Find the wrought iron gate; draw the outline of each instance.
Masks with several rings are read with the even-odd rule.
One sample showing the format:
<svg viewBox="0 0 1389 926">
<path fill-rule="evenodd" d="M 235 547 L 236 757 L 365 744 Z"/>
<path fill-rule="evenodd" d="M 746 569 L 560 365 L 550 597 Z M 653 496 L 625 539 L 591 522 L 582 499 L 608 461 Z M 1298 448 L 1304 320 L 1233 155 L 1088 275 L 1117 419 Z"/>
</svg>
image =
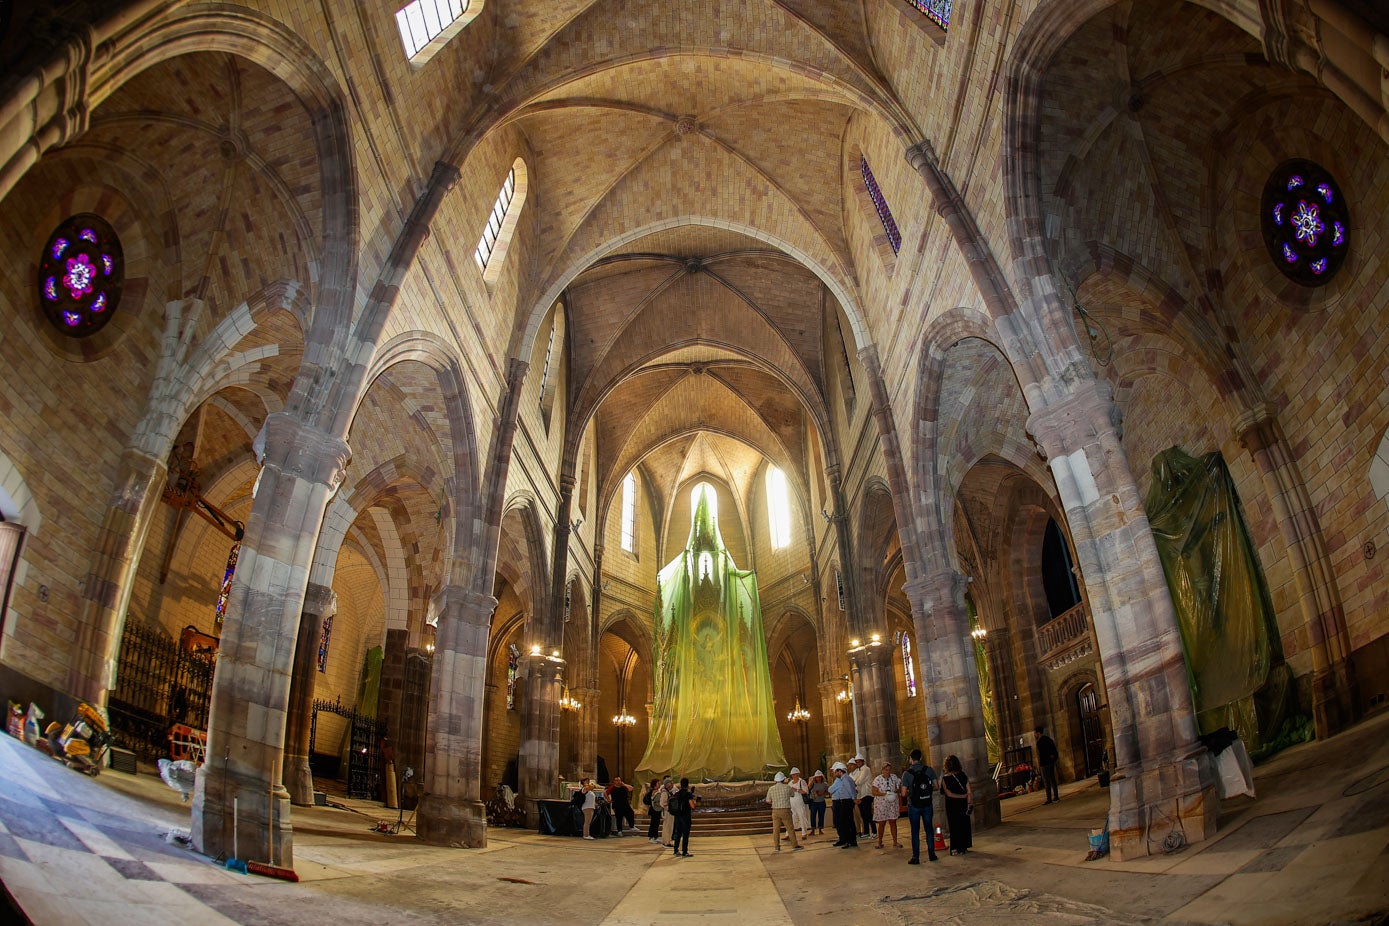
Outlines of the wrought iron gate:
<svg viewBox="0 0 1389 926">
<path fill-rule="evenodd" d="M 378 795 L 381 766 L 380 750 L 381 724 L 376 719 L 344 706 L 340 702 L 317 699 L 313 703 L 309 750 L 311 756 L 315 750 L 318 728 L 319 713 L 327 713 L 344 718 L 349 726 L 349 744 L 347 760 L 348 797 L 360 799 L 376 799 Z"/>
<path fill-rule="evenodd" d="M 206 730 L 216 655 L 187 651 L 159 628 L 127 622 L 122 636 L 116 686 L 107 701 L 115 745 L 136 752 L 141 759 L 152 761 L 169 755 L 168 733 L 174 724 L 185 724 L 199 730 Z"/>
</svg>

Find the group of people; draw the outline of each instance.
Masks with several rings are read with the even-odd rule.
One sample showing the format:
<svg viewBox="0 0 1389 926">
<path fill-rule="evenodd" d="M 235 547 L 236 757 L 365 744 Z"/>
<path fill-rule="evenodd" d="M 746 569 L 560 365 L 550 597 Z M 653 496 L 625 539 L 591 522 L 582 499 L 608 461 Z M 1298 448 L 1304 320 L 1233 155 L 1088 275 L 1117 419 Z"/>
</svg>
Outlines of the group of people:
<svg viewBox="0 0 1389 926">
<path fill-rule="evenodd" d="M 803 848 L 802 841 L 816 834 L 823 835 L 827 803 L 831 808 L 837 848 L 856 848 L 860 838 L 877 838 L 877 849 L 885 849 L 885 837 L 890 834 L 892 848 L 899 848 L 898 819 L 905 813 L 909 820 L 912 852 L 908 864 L 919 864 L 921 831 L 925 830 L 929 862 L 938 860 L 934 840 L 934 793 L 943 794 L 948 824 L 950 855 L 965 855 L 972 846 L 973 791 L 957 756 L 947 756 L 942 776 L 925 763 L 920 749 L 911 751 L 909 766 L 899 778 L 890 762 L 884 762 L 875 777 L 862 756 L 831 765 L 832 782 L 819 769 L 807 780 L 798 767 L 785 774 L 778 772 L 765 797 L 772 810 L 774 848 L 780 852 L 782 840 L 789 840 L 793 851 Z M 648 814 L 647 841 L 672 850 L 675 856 L 688 858 L 692 814 L 700 800 L 686 777 L 676 783 L 670 776 L 651 780 L 641 799 Z M 631 799 L 635 789 L 617 776 L 602 794 L 612 809 L 616 836 L 625 836 L 624 829 L 636 830 L 635 814 Z M 591 831 L 599 797 L 598 785 L 585 778 L 575 799 L 583 814 L 582 837 L 594 839 Z"/>
<path fill-rule="evenodd" d="M 849 763 L 837 762 L 830 768 L 835 780 L 828 785 L 837 840 L 833 846 L 841 848 L 856 848 L 860 838 L 877 838 L 876 848 L 884 849 L 886 834 L 891 834 L 893 848 L 900 848 L 897 822 L 905 810 L 910 825 L 912 854 L 908 864 L 919 864 L 921 829 L 925 828 L 929 861 L 937 861 L 934 842 L 934 793 L 938 790 L 943 794 L 950 834 L 950 853 L 964 855 L 972 846 L 973 793 L 969 780 L 956 756 L 947 756 L 943 775 L 938 777 L 934 769 L 925 763 L 920 749 L 915 749 L 910 756 L 911 763 L 902 776 L 896 775 L 892 763 L 885 761 L 875 777 L 862 756 L 855 756 Z M 774 838 L 779 846 L 780 838 L 774 810 Z"/>
<path fill-rule="evenodd" d="M 662 780 L 654 778 L 643 793 L 642 803 L 649 813 L 648 841 L 673 850 L 676 857 L 690 857 L 689 846 L 692 813 L 699 800 L 687 777 L 682 778 L 677 785 L 669 776 Z M 637 829 L 632 799 L 635 788 L 617 776 L 608 787 L 601 792 L 603 799 L 611 809 L 614 823 L 614 835 L 621 837 Z M 574 800 L 581 810 L 583 818 L 581 833 L 584 839 L 594 839 L 593 823 L 599 803 L 599 786 L 590 779 L 584 778 Z"/>
</svg>

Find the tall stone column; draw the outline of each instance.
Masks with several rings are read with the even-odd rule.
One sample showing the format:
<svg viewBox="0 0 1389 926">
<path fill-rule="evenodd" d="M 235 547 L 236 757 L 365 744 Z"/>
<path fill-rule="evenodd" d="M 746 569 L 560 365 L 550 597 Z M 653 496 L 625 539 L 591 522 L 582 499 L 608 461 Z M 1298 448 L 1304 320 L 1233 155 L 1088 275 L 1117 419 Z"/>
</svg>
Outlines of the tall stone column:
<svg viewBox="0 0 1389 926">
<path fill-rule="evenodd" d="M 904 589 L 911 603 L 927 702 L 927 730 L 930 763 L 940 772 L 947 756 L 955 755 L 971 781 L 975 803 L 974 826 L 984 829 L 1002 820 L 996 786 L 991 776 L 978 671 L 964 598 L 966 578 L 954 572 L 942 572 L 927 580 L 908 583 Z"/>
<path fill-rule="evenodd" d="M 832 679 L 820 683 L 821 707 L 826 739 L 826 749 L 830 763 L 846 760 L 853 756 L 853 738 L 852 721 L 847 703 L 839 701 L 839 694 L 848 690 L 848 682 L 840 679 Z M 827 775 L 830 770 L 824 769 Z"/>
<path fill-rule="evenodd" d="M 519 788 L 529 822 L 536 822 L 536 801 L 556 797 L 559 778 L 559 702 L 562 694 L 565 663 L 561 656 L 532 652 L 527 658 L 522 724 L 522 739 L 519 758 Z"/>
<path fill-rule="evenodd" d="M 849 656 L 854 668 L 855 681 L 854 690 L 861 732 L 863 754 L 869 761 L 869 767 L 876 773 L 884 761 L 890 761 L 898 769 L 902 769 L 901 740 L 898 722 L 893 660 L 894 648 L 892 644 L 880 640 L 868 642 L 849 650 Z"/>
<path fill-rule="evenodd" d="M 1344 611 L 1318 517 L 1295 458 L 1271 405 L 1263 405 L 1242 416 L 1235 424 L 1239 440 L 1251 456 L 1262 477 L 1277 522 L 1294 565 L 1293 573 L 1298 592 L 1298 605 L 1304 619 L 1313 666 L 1312 710 L 1317 738 L 1331 736 L 1356 720 L 1359 713 L 1358 685 L 1355 678 Z"/>
<path fill-rule="evenodd" d="M 576 743 L 576 766 L 579 771 L 579 777 L 597 777 L 597 760 L 600 688 L 583 688 L 570 690 L 571 696 L 580 702 L 580 709 L 574 713 L 574 724 Z"/>
<path fill-rule="evenodd" d="M 1111 852 L 1121 860 L 1214 836 L 1219 806 L 1211 757 L 1197 738 L 1195 714 L 1176 617 L 1149 524 L 1116 431 L 1117 414 L 1107 385 L 1089 378 L 1073 385 L 1066 396 L 1034 410 L 1026 425 L 1049 461 L 1076 545 L 1092 611 L 1113 726 L 1116 773 L 1111 779 Z"/>
<path fill-rule="evenodd" d="M 486 846 L 486 812 L 481 796 L 483 710 L 485 697 L 487 644 L 496 599 L 452 585 L 436 596 L 438 619 L 427 736 L 429 758 L 422 783 L 424 791 L 418 808 L 417 835 L 422 841 L 437 845 L 478 848 Z"/>
<path fill-rule="evenodd" d="M 105 514 L 91 568 L 84 583 L 79 631 L 67 688 L 73 696 L 104 708 L 108 691 L 113 687 L 121 635 L 139 561 L 167 475 L 166 462 L 132 447 L 123 454 L 113 495 Z"/>
<path fill-rule="evenodd" d="M 305 593 L 292 670 L 286 728 L 283 778 L 293 804 L 312 807 L 314 787 L 309 761 L 313 698 L 317 677 L 317 655 L 323 621 L 337 612 L 337 596 L 331 587 L 310 582 Z"/>
<path fill-rule="evenodd" d="M 265 453 L 233 586 L 214 679 L 206 761 L 198 772 L 192 811 L 192 837 L 196 850 L 215 857 L 231 853 L 234 801 L 241 857 L 293 866 L 290 799 L 282 780 L 285 735 L 291 671 L 312 557 L 328 500 L 342 480 L 350 453 L 345 441 L 282 412 L 269 415 L 263 429 Z"/>
</svg>

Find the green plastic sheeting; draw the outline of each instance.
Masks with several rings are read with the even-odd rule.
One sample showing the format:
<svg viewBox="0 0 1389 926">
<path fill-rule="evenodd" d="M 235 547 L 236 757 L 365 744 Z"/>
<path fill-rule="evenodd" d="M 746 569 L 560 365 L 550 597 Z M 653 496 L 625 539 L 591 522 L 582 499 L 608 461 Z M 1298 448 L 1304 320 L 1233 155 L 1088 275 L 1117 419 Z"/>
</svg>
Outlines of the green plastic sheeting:
<svg viewBox="0 0 1389 926">
<path fill-rule="evenodd" d="M 367 717 L 374 717 L 377 713 L 381 675 L 383 663 L 383 648 L 379 646 L 370 648 L 365 655 L 356 709 Z"/>
<path fill-rule="evenodd" d="M 991 764 L 1000 761 L 1002 751 L 1000 746 L 997 716 L 990 670 L 986 651 L 982 641 L 972 636 L 976 666 L 978 675 L 988 760 Z M 980 626 L 975 606 L 971 598 L 966 597 L 966 606 L 971 631 Z"/>
<path fill-rule="evenodd" d="M 1282 659 L 1274 613 L 1230 473 L 1219 451 L 1197 458 L 1174 446 L 1155 456 L 1152 466 L 1153 479 L 1145 505 L 1176 611 L 1201 733 L 1229 726 L 1253 747 L 1264 737 L 1273 736 L 1287 711 L 1289 676 Z"/>
<path fill-rule="evenodd" d="M 692 526 L 686 548 L 658 574 L 659 593 L 656 604 L 655 689 L 650 737 L 646 754 L 637 768 L 639 772 L 729 781 L 763 778 L 768 767 L 784 767 L 786 763 L 774 713 L 770 675 L 755 572 L 737 569 L 719 534 L 714 489 L 705 482 L 694 487 Z"/>
</svg>

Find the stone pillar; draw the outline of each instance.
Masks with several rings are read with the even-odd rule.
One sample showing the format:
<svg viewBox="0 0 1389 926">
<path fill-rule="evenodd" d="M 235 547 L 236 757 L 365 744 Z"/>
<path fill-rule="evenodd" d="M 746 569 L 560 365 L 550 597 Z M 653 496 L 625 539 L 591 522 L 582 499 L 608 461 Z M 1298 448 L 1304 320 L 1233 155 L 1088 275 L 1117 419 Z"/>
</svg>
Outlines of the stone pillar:
<svg viewBox="0 0 1389 926">
<path fill-rule="evenodd" d="M 84 584 L 78 636 L 69 677 L 69 691 L 74 697 L 105 708 L 107 692 L 113 687 L 121 636 L 137 567 L 167 474 L 166 462 L 132 447 L 123 454 L 113 494 L 103 520 L 93 562 Z"/>
<path fill-rule="evenodd" d="M 335 614 L 337 607 L 337 596 L 330 586 L 310 583 L 305 593 L 292 670 L 286 727 L 283 778 L 293 804 L 312 807 L 314 787 L 309 761 L 310 739 L 312 723 L 312 705 L 317 677 L 317 657 L 322 625 L 325 618 Z"/>
<path fill-rule="evenodd" d="M 927 704 L 928 761 L 940 772 L 947 756 L 956 755 L 971 781 L 975 800 L 974 826 L 984 829 L 1001 821 L 999 802 L 989 763 L 981 691 L 964 595 L 966 584 L 963 575 L 945 571 L 927 580 L 908 583 L 904 589 L 911 603 Z"/>
<path fill-rule="evenodd" d="M 1343 607 L 1315 507 L 1294 456 L 1280 427 L 1274 406 L 1264 405 L 1240 417 L 1235 425 L 1238 438 L 1258 468 L 1293 564 L 1299 607 L 1305 624 L 1313 663 L 1312 710 L 1317 738 L 1322 738 L 1335 734 L 1358 718 L 1359 710 L 1358 688 L 1350 655 L 1350 645 Z"/>
<path fill-rule="evenodd" d="M 597 751 L 599 716 L 598 712 L 600 693 L 598 688 L 570 689 L 571 696 L 580 702 L 580 709 L 574 713 L 574 725 L 576 744 L 576 767 L 578 771 L 577 777 L 597 777 Z"/>
<path fill-rule="evenodd" d="M 536 801 L 556 797 L 559 778 L 559 703 L 562 693 L 565 662 L 560 656 L 533 653 L 527 656 L 519 763 L 519 789 L 529 822 L 536 822 Z"/>
<path fill-rule="evenodd" d="M 840 679 L 833 679 L 820 683 L 821 705 L 826 741 L 826 749 L 830 763 L 846 760 L 853 757 L 853 733 L 849 705 L 839 700 L 839 693 L 848 690 L 848 682 Z M 829 769 L 823 769 L 828 776 Z"/>
<path fill-rule="evenodd" d="M 890 642 L 871 641 L 849 650 L 849 656 L 854 668 L 854 689 L 859 719 L 863 753 L 875 775 L 884 761 L 890 761 L 899 771 L 903 768 L 893 665 L 894 647 Z"/>
<path fill-rule="evenodd" d="M 198 771 L 192 810 L 192 837 L 195 849 L 214 858 L 232 853 L 233 805 L 237 806 L 240 857 L 293 867 L 289 795 L 282 783 L 285 734 L 291 671 L 311 562 L 326 506 L 343 477 L 350 452 L 345 441 L 282 412 L 269 415 L 263 429 L 265 452 L 233 586 L 213 686 L 206 762 Z"/>
<path fill-rule="evenodd" d="M 393 628 L 386 631 L 383 649 L 383 658 L 377 710 L 377 720 L 384 723 L 386 732 L 398 755 L 401 738 L 401 717 L 404 688 L 405 665 L 409 634 L 406 628 Z"/>
<path fill-rule="evenodd" d="M 1219 807 L 1211 758 L 1197 738 L 1195 714 L 1176 617 L 1149 525 L 1116 430 L 1117 413 L 1106 384 L 1089 379 L 1073 384 L 1065 396 L 1037 408 L 1026 423 L 1050 464 L 1076 547 L 1093 617 L 1113 726 L 1116 766 L 1111 782 L 1111 852 L 1121 860 L 1208 838 L 1215 833 Z"/>
<path fill-rule="evenodd" d="M 426 754 L 430 758 L 422 781 L 423 793 L 418 809 L 417 835 L 421 841 L 437 845 L 480 848 L 486 846 L 486 812 L 481 797 L 482 739 L 487 650 L 491 619 L 497 603 L 494 598 L 451 585 L 436 597 L 439 618 L 430 695 Z"/>
</svg>

